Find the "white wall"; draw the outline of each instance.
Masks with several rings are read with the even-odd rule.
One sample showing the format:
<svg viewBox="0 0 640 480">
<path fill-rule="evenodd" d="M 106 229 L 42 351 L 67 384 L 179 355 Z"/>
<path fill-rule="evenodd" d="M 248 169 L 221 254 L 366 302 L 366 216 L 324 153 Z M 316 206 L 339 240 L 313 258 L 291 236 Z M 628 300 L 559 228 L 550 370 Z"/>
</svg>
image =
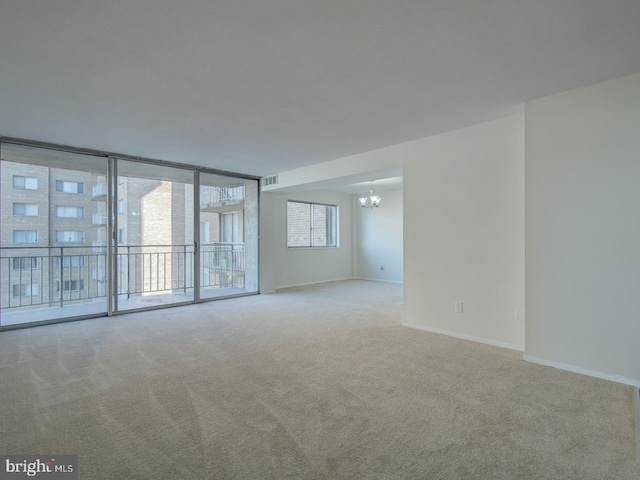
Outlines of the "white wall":
<svg viewBox="0 0 640 480">
<path fill-rule="evenodd" d="M 353 199 L 352 195 L 329 192 L 304 192 L 287 194 L 263 193 L 261 207 L 261 292 L 266 293 L 279 288 L 353 278 Z M 339 248 L 306 248 L 288 249 L 286 237 L 286 207 L 288 199 L 339 205 Z"/>
<path fill-rule="evenodd" d="M 513 348 L 525 348 L 526 359 L 640 386 L 640 323 L 635 305 L 640 283 L 640 74 L 528 102 L 522 114 L 334 161 L 309 178 L 364 170 L 402 162 L 404 175 L 403 214 L 405 324 Z M 353 252 L 340 252 L 339 266 L 319 252 L 289 252 L 284 245 L 285 195 L 272 193 L 274 223 L 262 227 L 263 236 L 272 228 L 274 233 L 263 244 L 262 265 L 274 273 L 262 277 L 262 287 L 275 287 L 348 277 L 350 272 L 360 277 L 373 277 L 384 252 L 380 245 L 368 252 L 361 236 L 352 237 Z M 367 223 L 372 219 L 351 211 L 362 235 L 377 228 Z M 294 172 L 286 181 L 305 183 L 303 170 Z M 463 301 L 464 313 L 454 313 L 454 303 Z M 525 238 L 526 242 L 526 332 L 525 327 Z"/>
<path fill-rule="evenodd" d="M 524 348 L 524 163 L 523 115 L 516 115 L 412 142 L 404 163 L 404 283 L 405 323 L 417 327 L 518 349 Z M 455 313 L 455 302 L 463 302 L 463 313 Z"/>
<path fill-rule="evenodd" d="M 638 313 L 638 298 L 640 289 L 640 74 L 532 101 L 526 104 L 526 291 L 527 298 L 526 358 L 593 374 L 620 378 L 625 382 L 640 385 L 640 317 Z"/>
<path fill-rule="evenodd" d="M 260 253 L 260 267 L 259 272 L 261 293 L 273 293 L 276 289 L 275 283 L 276 259 L 275 255 L 276 243 L 275 218 L 276 214 L 275 209 L 275 202 L 277 195 L 261 192 L 260 197 L 260 237 L 259 241 Z"/>
<path fill-rule="evenodd" d="M 262 195 L 274 195 L 273 246 L 267 238 L 261 242 L 263 258 L 273 252 L 274 260 L 263 260 L 263 264 L 273 263 L 274 278 L 263 268 L 263 292 L 270 283 L 273 288 L 350 277 L 348 267 L 352 265 L 351 275 L 389 280 L 404 278 L 405 324 L 517 349 L 524 349 L 524 128 L 522 114 L 490 122 L 337 160 L 318 166 L 277 174 L 287 185 L 307 183 L 341 175 L 403 165 L 403 197 L 401 202 L 390 195 L 390 203 L 403 211 L 403 268 L 390 267 L 388 278 L 380 278 L 379 265 L 390 262 L 382 242 L 367 252 L 363 238 L 357 235 L 353 241 L 354 256 L 349 258 L 346 250 L 332 257 L 330 252 L 287 251 L 285 246 L 285 195 L 274 192 Z M 354 213 L 359 231 L 380 230 L 393 245 L 399 242 L 385 228 L 367 224 L 367 218 Z M 455 302 L 464 302 L 464 313 L 454 313 Z M 326 201 L 309 192 L 302 200 Z M 387 215 L 388 202 L 372 214 Z M 390 265 L 397 265 L 397 259 L 391 259 Z M 341 246 L 347 247 L 344 237 Z"/>
<path fill-rule="evenodd" d="M 402 283 L 403 279 L 403 194 L 402 189 L 379 192 L 374 189 L 374 193 L 378 194 L 383 198 L 380 207 L 373 209 L 356 206 L 355 252 L 356 274 L 358 278 L 396 283 Z M 358 194 L 352 200 L 355 206 L 358 201 Z M 384 270 L 379 269 L 383 266 Z"/>
</svg>

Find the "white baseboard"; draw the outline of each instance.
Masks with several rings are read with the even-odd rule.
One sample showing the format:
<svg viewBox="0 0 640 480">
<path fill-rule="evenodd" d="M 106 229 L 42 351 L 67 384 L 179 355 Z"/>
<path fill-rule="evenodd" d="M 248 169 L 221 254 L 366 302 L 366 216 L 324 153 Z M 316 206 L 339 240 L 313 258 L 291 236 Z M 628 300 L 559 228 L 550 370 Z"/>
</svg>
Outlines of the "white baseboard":
<svg viewBox="0 0 640 480">
<path fill-rule="evenodd" d="M 585 375 L 632 386 L 640 390 L 640 380 L 601 372 L 571 365 L 539 358 L 528 355 L 522 355 L 525 361 Z M 402 323 L 404 327 L 412 328 L 445 335 L 453 337 L 517 351 L 523 352 L 524 348 L 521 346 L 479 337 L 472 336 L 450 331 L 412 323 Z"/>
<path fill-rule="evenodd" d="M 640 389 L 634 389 L 635 404 L 636 424 L 637 461 L 640 464 Z"/>
<path fill-rule="evenodd" d="M 380 279 L 364 277 L 355 277 L 355 279 L 368 281 L 372 281 L 386 283 L 402 285 L 404 281 L 397 281 Z"/>
<path fill-rule="evenodd" d="M 636 388 L 640 388 L 640 380 L 606 373 L 563 363 L 544 359 L 524 354 L 523 359 L 530 362 L 563 370 L 581 374 L 614 382 L 632 386 Z"/>
<path fill-rule="evenodd" d="M 475 342 L 522 352 L 524 351 L 524 347 L 518 345 L 497 341 L 490 339 L 482 338 L 445 330 L 434 328 L 412 323 L 403 323 L 402 325 L 406 327 L 422 330 L 434 333 L 441 334 L 461 339 Z"/>
<path fill-rule="evenodd" d="M 401 285 L 404 283 L 400 281 L 399 282 L 393 281 L 370 278 L 360 277 L 343 277 L 345 278 L 328 279 L 302 283 L 294 284 L 290 284 L 276 287 L 274 291 L 290 288 L 300 287 L 305 286 L 315 285 L 327 283 L 350 280 L 356 280 L 373 281 L 385 283 L 397 284 Z M 267 292 L 260 292 L 263 293 L 274 293 L 271 291 Z"/>
<path fill-rule="evenodd" d="M 345 278 L 328 279 L 320 280 L 311 282 L 292 284 L 282 286 L 278 286 L 274 289 L 277 290 L 306 286 L 315 285 L 326 283 L 349 280 L 353 280 L 353 277 L 343 277 Z"/>
</svg>

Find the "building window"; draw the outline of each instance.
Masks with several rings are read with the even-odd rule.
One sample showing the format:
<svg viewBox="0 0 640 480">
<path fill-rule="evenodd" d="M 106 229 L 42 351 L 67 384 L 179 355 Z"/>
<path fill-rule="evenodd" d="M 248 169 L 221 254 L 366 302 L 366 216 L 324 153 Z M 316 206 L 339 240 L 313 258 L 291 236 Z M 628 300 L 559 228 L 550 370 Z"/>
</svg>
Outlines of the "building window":
<svg viewBox="0 0 640 480">
<path fill-rule="evenodd" d="M 38 295 L 38 284 L 13 284 L 13 297 L 30 297 Z"/>
<path fill-rule="evenodd" d="M 13 244 L 28 243 L 38 243 L 38 232 L 35 230 L 13 230 Z"/>
<path fill-rule="evenodd" d="M 84 207 L 56 206 L 56 217 L 61 218 L 84 218 Z"/>
<path fill-rule="evenodd" d="M 124 201 L 125 200 L 121 199 L 119 201 L 118 199 L 117 209 L 117 213 L 119 214 L 123 214 L 124 212 Z"/>
<path fill-rule="evenodd" d="M 221 230 L 220 237 L 222 242 L 229 243 L 239 242 L 240 240 L 238 221 L 238 212 L 232 212 L 230 213 L 224 213 L 221 215 L 220 230 Z"/>
<path fill-rule="evenodd" d="M 85 286 L 84 283 L 84 279 L 77 280 L 65 280 L 63 283 L 63 291 L 79 291 L 84 290 Z M 56 291 L 60 292 L 60 283 L 58 280 L 56 283 Z"/>
<path fill-rule="evenodd" d="M 38 204 L 13 203 L 13 216 L 38 216 Z"/>
<path fill-rule="evenodd" d="M 17 189 L 36 190 L 38 189 L 38 179 L 34 177 L 17 176 L 13 176 L 13 188 Z"/>
<path fill-rule="evenodd" d="M 204 222 L 200 222 L 200 243 L 204 245 L 205 244 L 209 244 L 211 240 L 210 239 L 210 230 L 211 230 L 210 226 L 211 226 L 210 222 L 206 221 Z"/>
<path fill-rule="evenodd" d="M 56 192 L 71 193 L 80 194 L 84 193 L 84 183 L 80 182 L 74 182 L 56 180 Z"/>
<path fill-rule="evenodd" d="M 85 256 L 81 255 L 74 255 L 70 256 L 64 256 L 62 259 L 62 264 L 63 268 L 76 267 L 80 267 L 85 265 Z M 56 267 L 60 267 L 60 258 L 59 256 L 55 258 Z"/>
<path fill-rule="evenodd" d="M 122 229 L 118 229 L 118 244 L 120 244 L 124 243 L 124 230 Z"/>
<path fill-rule="evenodd" d="M 85 231 L 56 231 L 56 241 L 63 243 L 77 243 L 85 241 Z"/>
<path fill-rule="evenodd" d="M 338 207 L 334 205 L 330 205 L 295 201 L 287 201 L 287 246 L 291 248 L 302 247 L 338 247 L 337 223 L 338 213 Z"/>
<path fill-rule="evenodd" d="M 14 257 L 12 260 L 14 270 L 29 270 L 38 268 L 38 257 Z"/>
</svg>

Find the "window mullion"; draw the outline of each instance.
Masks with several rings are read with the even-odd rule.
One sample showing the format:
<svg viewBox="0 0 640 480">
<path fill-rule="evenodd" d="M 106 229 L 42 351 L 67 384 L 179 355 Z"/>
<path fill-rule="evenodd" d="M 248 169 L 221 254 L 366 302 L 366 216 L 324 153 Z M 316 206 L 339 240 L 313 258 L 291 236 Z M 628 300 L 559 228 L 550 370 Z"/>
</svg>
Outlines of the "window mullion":
<svg viewBox="0 0 640 480">
<path fill-rule="evenodd" d="M 313 227 L 314 223 L 314 213 L 313 204 L 309 204 L 310 213 L 309 217 L 310 219 L 310 223 L 309 227 L 310 231 L 310 247 L 314 247 L 314 231 Z"/>
</svg>

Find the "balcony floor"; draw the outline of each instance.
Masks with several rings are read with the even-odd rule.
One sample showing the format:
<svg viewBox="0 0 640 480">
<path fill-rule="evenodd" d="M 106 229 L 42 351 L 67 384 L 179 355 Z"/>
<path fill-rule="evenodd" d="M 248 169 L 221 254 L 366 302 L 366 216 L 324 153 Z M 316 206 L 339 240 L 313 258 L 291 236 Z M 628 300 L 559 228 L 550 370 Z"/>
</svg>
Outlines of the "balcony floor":
<svg viewBox="0 0 640 480">
<path fill-rule="evenodd" d="M 76 303 L 68 303 L 62 307 L 57 306 L 18 307 L 0 312 L 0 327 L 47 321 L 58 319 L 106 314 L 107 310 L 107 298 L 98 298 Z M 161 306 L 194 301 L 192 288 L 186 292 L 134 295 L 127 299 L 126 295 L 118 295 L 118 312 Z M 206 300 L 248 293 L 252 293 L 242 288 L 219 288 L 213 287 L 201 289 L 201 299 Z"/>
</svg>

